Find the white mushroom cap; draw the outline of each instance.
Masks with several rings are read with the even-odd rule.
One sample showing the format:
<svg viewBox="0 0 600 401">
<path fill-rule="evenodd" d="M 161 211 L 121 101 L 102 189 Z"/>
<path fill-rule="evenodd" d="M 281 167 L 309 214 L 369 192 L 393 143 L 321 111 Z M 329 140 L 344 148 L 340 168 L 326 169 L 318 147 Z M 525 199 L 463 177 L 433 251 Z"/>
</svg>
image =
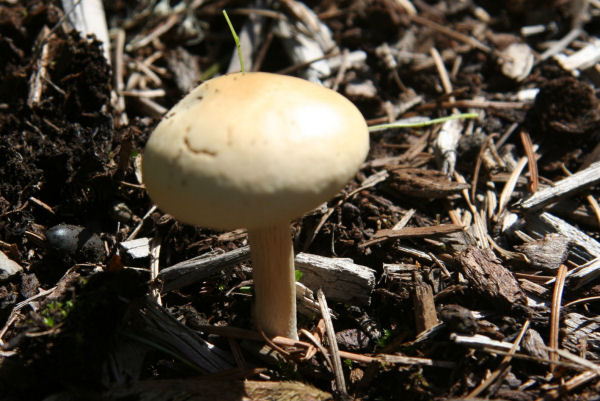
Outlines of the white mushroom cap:
<svg viewBox="0 0 600 401">
<path fill-rule="evenodd" d="M 368 151 L 369 137 L 366 122 L 357 108 L 337 92 L 298 78 L 274 74 L 253 72 L 228 74 L 208 81 L 193 90 L 168 112 L 152 134 L 146 146 L 143 159 L 143 177 L 148 192 L 157 205 L 183 222 L 216 229 L 255 228 L 273 225 L 300 216 L 336 194 L 358 170 Z"/>
</svg>

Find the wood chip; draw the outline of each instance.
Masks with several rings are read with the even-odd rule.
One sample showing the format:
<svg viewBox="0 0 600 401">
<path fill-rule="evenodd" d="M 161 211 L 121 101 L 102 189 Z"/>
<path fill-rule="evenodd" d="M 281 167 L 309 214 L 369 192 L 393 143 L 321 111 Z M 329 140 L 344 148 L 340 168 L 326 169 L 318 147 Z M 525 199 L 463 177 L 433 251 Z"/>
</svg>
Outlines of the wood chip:
<svg viewBox="0 0 600 401">
<path fill-rule="evenodd" d="M 488 249 L 479 249 L 471 246 L 459 254 L 458 258 L 462 267 L 462 271 L 467 279 L 478 293 L 482 294 L 492 302 L 498 302 L 506 308 L 510 308 L 517 304 L 522 305 L 526 305 L 526 298 L 517 281 L 510 271 L 501 265 L 492 251 Z"/>
<path fill-rule="evenodd" d="M 534 64 L 534 57 L 532 49 L 526 43 L 513 43 L 499 53 L 499 61 L 501 65 L 502 73 L 509 78 L 513 79 L 519 83 L 529 76 L 530 73 Z"/>
<path fill-rule="evenodd" d="M 80 34 L 82 38 L 95 37 L 95 39 L 101 42 L 104 56 L 108 64 L 111 62 L 110 53 L 111 46 L 103 3 L 101 0 L 88 0 L 84 1 L 72 0 L 62 0 L 63 9 L 68 11 L 67 16 L 69 21 L 72 25 Z"/>
<path fill-rule="evenodd" d="M 122 242 L 119 244 L 120 250 L 126 254 L 130 258 L 136 260 L 145 258 L 150 256 L 150 238 L 143 237 L 145 238 L 140 238 Z"/>
<path fill-rule="evenodd" d="M 525 254 L 531 263 L 532 267 L 539 268 L 546 270 L 555 270 L 566 260 L 567 256 L 568 247 L 570 243 L 569 239 L 559 234 L 554 233 L 546 235 L 541 239 L 528 242 L 516 247 L 517 250 Z"/>
<path fill-rule="evenodd" d="M 539 333 L 533 329 L 528 329 L 523 338 L 522 344 L 524 351 L 533 356 L 543 359 L 548 359 L 549 355 L 546 346 L 542 337 Z"/>
<path fill-rule="evenodd" d="M 600 182 L 600 161 L 592 164 L 588 167 L 555 183 L 551 186 L 541 189 L 531 196 L 516 205 L 521 211 L 532 211 L 540 209 L 549 204 L 557 201 L 574 193 L 590 187 Z"/>
<path fill-rule="evenodd" d="M 429 329 L 435 326 L 439 323 L 437 317 L 433 295 L 432 286 L 424 282 L 420 272 L 414 272 L 414 287 L 413 298 L 416 327 L 416 332 L 420 333 Z"/>
<path fill-rule="evenodd" d="M 365 266 L 355 264 L 351 259 L 335 258 L 326 257 L 304 253 L 297 254 L 295 260 L 297 270 L 302 272 L 301 282 L 314 291 L 321 287 L 327 298 L 333 301 L 348 303 L 356 305 L 369 305 L 371 300 L 370 295 L 375 285 L 375 271 Z"/>
<path fill-rule="evenodd" d="M 19 264 L 15 262 L 7 256 L 0 250 L 0 280 L 5 280 L 14 275 L 19 273 L 23 271 L 23 268 Z"/>
<path fill-rule="evenodd" d="M 457 151 L 459 140 L 462 134 L 463 126 L 463 122 L 459 120 L 449 120 L 442 124 L 441 130 L 440 130 L 434 143 L 434 150 L 438 165 L 442 172 L 451 176 L 454 171 L 456 163 Z"/>
<path fill-rule="evenodd" d="M 579 229 L 563 220 L 547 212 L 544 212 L 538 215 L 528 215 L 524 218 L 526 223 L 523 227 L 523 230 L 534 238 L 540 238 L 549 233 L 556 233 L 568 238 L 573 246 L 570 251 L 569 255 L 570 259 L 576 263 L 585 263 L 596 257 L 600 256 L 600 243 Z"/>
</svg>

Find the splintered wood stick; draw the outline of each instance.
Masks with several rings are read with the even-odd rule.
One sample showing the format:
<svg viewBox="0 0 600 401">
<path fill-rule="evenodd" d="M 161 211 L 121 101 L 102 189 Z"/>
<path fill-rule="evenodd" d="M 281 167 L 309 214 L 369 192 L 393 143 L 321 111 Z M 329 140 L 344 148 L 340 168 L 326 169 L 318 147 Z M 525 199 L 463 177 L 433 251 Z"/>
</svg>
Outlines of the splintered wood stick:
<svg viewBox="0 0 600 401">
<path fill-rule="evenodd" d="M 48 67 L 50 59 L 50 48 L 47 41 L 50 34 L 50 30 L 48 27 L 44 26 L 41 30 L 36 39 L 36 46 L 41 46 L 39 56 L 35 63 L 35 69 L 29 79 L 29 91 L 27 101 L 27 106 L 32 107 L 41 101 L 43 89 L 45 84 L 48 80 Z"/>
<path fill-rule="evenodd" d="M 301 283 L 313 290 L 322 287 L 327 296 L 332 300 L 360 305 L 369 305 L 371 293 L 375 285 L 375 271 L 365 266 L 355 264 L 351 259 L 333 258 L 304 253 L 299 253 L 295 258 L 296 269 L 302 272 Z M 250 248 L 246 246 L 220 255 L 203 255 L 166 268 L 159 272 L 157 278 L 162 284 L 162 293 L 172 291 L 201 281 L 215 275 L 224 270 L 232 269 L 235 265 L 250 260 Z"/>
<path fill-rule="evenodd" d="M 159 261 L 161 246 L 160 240 L 158 238 L 154 238 L 150 244 L 150 262 L 151 280 L 155 280 L 158 275 L 159 269 Z M 162 306 L 162 301 L 160 291 L 156 288 L 151 289 L 151 296 L 156 300 L 157 304 Z"/>
<path fill-rule="evenodd" d="M 528 198 L 517 204 L 518 209 L 525 211 L 532 211 L 540 209 L 549 204 L 555 202 L 576 192 L 595 185 L 600 182 L 600 161 L 592 164 L 588 167 L 557 182 L 553 185 L 539 190 Z"/>
<path fill-rule="evenodd" d="M 367 247 L 380 242 L 390 239 L 415 238 L 421 238 L 438 235 L 442 235 L 464 230 L 464 227 L 460 225 L 450 224 L 441 224 L 441 225 L 421 227 L 405 227 L 399 230 L 389 229 L 384 229 L 380 230 L 374 235 L 372 239 L 359 244 L 358 247 L 361 248 Z"/>
<path fill-rule="evenodd" d="M 320 306 L 323 319 L 325 323 L 327 339 L 328 339 L 331 356 L 331 360 L 334 368 L 335 379 L 338 391 L 343 394 L 347 394 L 346 384 L 342 367 L 342 363 L 336 338 L 334 329 L 326 299 L 323 292 L 320 288 L 317 292 L 317 298 Z"/>
</svg>

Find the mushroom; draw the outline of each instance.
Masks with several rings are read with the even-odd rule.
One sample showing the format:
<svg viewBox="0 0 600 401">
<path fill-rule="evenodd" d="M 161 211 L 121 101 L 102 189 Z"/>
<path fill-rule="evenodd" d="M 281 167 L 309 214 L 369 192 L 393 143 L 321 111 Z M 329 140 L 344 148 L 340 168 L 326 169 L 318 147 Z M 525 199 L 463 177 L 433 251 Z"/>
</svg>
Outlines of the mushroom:
<svg viewBox="0 0 600 401">
<path fill-rule="evenodd" d="M 212 79 L 195 88 L 167 113 L 151 135 L 145 148 L 142 168 L 145 186 L 151 198 L 161 209 L 186 223 L 219 230 L 230 230 L 242 227 L 247 228 L 252 258 L 255 293 L 254 322 L 267 334 L 297 338 L 294 259 L 289 220 L 301 216 L 336 194 L 355 174 L 366 157 L 369 146 L 368 128 L 362 115 L 352 103 L 337 92 L 298 78 L 268 73 L 253 72 L 229 74 Z"/>
</svg>

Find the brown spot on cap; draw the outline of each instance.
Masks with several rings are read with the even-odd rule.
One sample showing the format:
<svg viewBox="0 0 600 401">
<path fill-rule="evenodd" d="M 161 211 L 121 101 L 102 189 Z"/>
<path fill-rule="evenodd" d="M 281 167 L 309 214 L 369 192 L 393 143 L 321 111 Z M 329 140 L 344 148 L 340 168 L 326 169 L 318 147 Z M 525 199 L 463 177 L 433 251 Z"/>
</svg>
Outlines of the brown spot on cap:
<svg viewBox="0 0 600 401">
<path fill-rule="evenodd" d="M 184 141 L 184 142 L 186 146 L 190 151 L 191 152 L 195 154 L 202 154 L 207 156 L 214 157 L 217 155 L 217 152 L 213 150 L 202 148 L 195 148 L 190 144 L 189 139 L 185 136 Z"/>
</svg>

